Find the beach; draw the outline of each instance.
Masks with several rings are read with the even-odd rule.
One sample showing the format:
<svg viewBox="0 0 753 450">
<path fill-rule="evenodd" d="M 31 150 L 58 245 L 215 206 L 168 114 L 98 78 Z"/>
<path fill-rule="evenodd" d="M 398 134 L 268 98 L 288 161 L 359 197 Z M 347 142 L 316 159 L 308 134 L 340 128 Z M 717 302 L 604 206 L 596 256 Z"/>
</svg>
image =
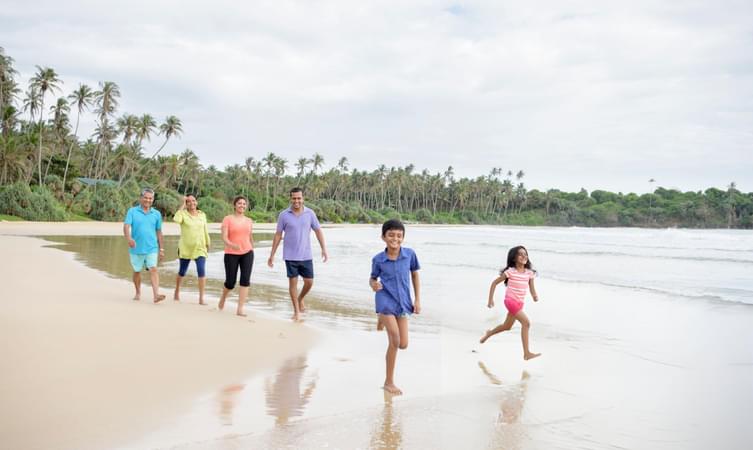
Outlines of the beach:
<svg viewBox="0 0 753 450">
<path fill-rule="evenodd" d="M 2 372 L 2 442 L 6 448 L 427 448 L 744 449 L 753 438 L 747 421 L 753 412 L 753 304 L 749 268 L 752 264 L 753 237 L 749 232 L 501 227 L 408 227 L 405 245 L 415 249 L 421 262 L 423 313 L 411 318 L 410 348 L 398 354 L 396 380 L 405 393 L 394 398 L 383 392 L 385 334 L 376 331 L 372 295 L 366 284 L 370 256 L 382 248 L 376 226 L 326 226 L 330 262 L 316 262 L 317 275 L 304 323 L 292 324 L 281 260 L 271 269 L 264 265 L 269 251 L 265 238 L 259 238 L 248 311 L 253 322 L 236 317 L 231 306 L 221 314 L 211 311 L 216 295 L 208 295 L 209 307 L 199 307 L 189 283 L 181 304 L 131 301 L 132 285 L 109 259 L 126 259 L 119 224 L 84 223 L 66 224 L 0 223 L 0 241 L 10 254 L 2 278 L 6 293 L 0 313 L 5 368 Z M 507 247 L 524 241 L 538 270 L 539 302 L 526 301 L 525 311 L 532 320 L 532 350 L 544 353 L 538 359 L 523 362 L 519 326 L 478 345 L 482 332 L 502 321 L 503 308 L 486 309 L 487 291 Z M 163 292 L 170 295 L 176 263 L 161 263 Z M 216 251 L 209 257 L 208 278 L 216 284 L 221 272 Z M 8 234 L 46 235 L 57 248 L 47 248 L 41 239 Z M 166 223 L 166 234 L 173 236 L 177 229 Z"/>
<path fill-rule="evenodd" d="M 26 234 L 119 234 L 121 223 L 92 223 L 69 224 L 0 223 L 0 244 L 4 250 L 5 261 L 0 278 L 3 292 L 0 310 L 0 333 L 3 367 L 0 371 L 0 440 L 3 448 L 25 449 L 62 448 L 112 448 L 157 429 L 168 419 L 183 412 L 195 398 L 215 386 L 240 382 L 263 368 L 273 367 L 307 349 L 316 342 L 317 333 L 308 328 L 250 312 L 247 318 L 237 317 L 231 307 L 221 313 L 197 304 L 195 293 L 185 292 L 183 302 L 174 304 L 169 286 L 174 280 L 162 280 L 163 291 L 169 298 L 157 305 L 152 303 L 147 280 L 142 301 L 132 302 L 133 288 L 131 282 L 109 278 L 73 259 L 70 254 L 45 246 L 46 242 L 37 238 L 10 235 L 22 231 Z"/>
</svg>

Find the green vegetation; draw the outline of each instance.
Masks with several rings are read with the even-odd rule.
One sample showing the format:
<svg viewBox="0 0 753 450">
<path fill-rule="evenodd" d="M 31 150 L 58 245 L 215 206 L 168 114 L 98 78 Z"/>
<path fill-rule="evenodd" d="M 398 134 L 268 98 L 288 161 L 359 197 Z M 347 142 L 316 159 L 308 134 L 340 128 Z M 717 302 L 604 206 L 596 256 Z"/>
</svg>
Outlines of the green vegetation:
<svg viewBox="0 0 753 450">
<path fill-rule="evenodd" d="M 371 171 L 351 170 L 345 157 L 326 170 L 323 156 L 300 157 L 293 163 L 272 153 L 245 157 L 244 162 L 223 168 L 203 167 L 195 153 L 188 148 L 178 155 L 161 155 L 169 140 L 180 137 L 183 131 L 180 119 L 169 115 L 160 126 L 150 114 L 117 114 L 121 94 L 116 82 L 100 82 L 98 91 L 81 84 L 71 95 L 47 102 L 48 97 L 59 92 L 62 82 L 53 69 L 39 66 L 25 93 L 18 85 L 12 59 L 0 47 L 0 213 L 32 220 L 123 220 L 126 209 L 136 203 L 141 187 L 151 187 L 157 192 L 155 206 L 168 216 L 175 212 L 184 193 L 198 194 L 199 206 L 215 222 L 230 212 L 234 195 L 245 195 L 249 200 L 249 214 L 255 221 L 272 222 L 287 203 L 287 192 L 296 185 L 305 189 L 307 205 L 316 211 L 321 220 L 329 222 L 376 223 L 395 217 L 414 222 L 573 226 L 614 226 L 728 228 L 753 228 L 753 193 L 741 193 L 732 182 L 725 190 L 713 188 L 691 193 L 661 188 L 642 195 L 601 191 L 570 193 L 552 189 L 546 191 L 528 190 L 523 182 L 525 172 L 492 168 L 488 175 L 471 178 L 455 178 L 452 166 L 442 173 L 417 172 L 412 163 L 404 167 L 380 166 Z M 79 122 L 83 114 L 93 114 L 97 126 L 93 136 L 79 137 Z"/>
</svg>

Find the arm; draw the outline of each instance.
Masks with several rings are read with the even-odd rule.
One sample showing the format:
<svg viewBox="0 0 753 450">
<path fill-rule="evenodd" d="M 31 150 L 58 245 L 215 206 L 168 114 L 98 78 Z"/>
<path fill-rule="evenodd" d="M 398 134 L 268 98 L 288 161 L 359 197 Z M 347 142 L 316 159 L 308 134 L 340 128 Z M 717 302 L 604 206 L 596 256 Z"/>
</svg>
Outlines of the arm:
<svg viewBox="0 0 753 450">
<path fill-rule="evenodd" d="M 322 256 L 323 262 L 327 262 L 328 258 L 328 254 L 326 248 L 323 233 L 320 227 L 314 231 L 321 248 L 322 252 Z"/>
<path fill-rule="evenodd" d="M 128 224 L 124 224 L 123 229 L 123 233 L 125 238 L 128 243 L 129 248 L 134 248 L 136 245 L 135 241 L 132 239 L 131 234 L 131 226 Z"/>
<path fill-rule="evenodd" d="M 155 233 L 157 233 L 157 237 L 159 245 L 159 258 L 160 260 L 164 259 L 164 249 L 163 238 L 163 234 L 161 229 L 160 229 Z"/>
<path fill-rule="evenodd" d="M 380 267 L 378 263 L 374 260 L 372 260 L 372 265 L 371 274 L 369 280 L 369 285 L 374 292 L 378 292 L 384 288 L 379 280 L 380 271 Z"/>
<path fill-rule="evenodd" d="M 420 286 L 419 271 L 411 271 L 411 278 L 413 286 L 415 299 L 414 300 L 414 313 L 419 315 L 421 311 L 420 294 Z"/>
<path fill-rule="evenodd" d="M 249 218 L 250 222 L 251 220 L 251 225 L 249 233 L 249 239 L 251 246 L 252 250 L 254 248 L 253 229 L 253 220 Z"/>
<path fill-rule="evenodd" d="M 538 301 L 539 299 L 537 292 L 534 285 L 534 278 L 531 278 L 529 281 L 529 285 L 530 291 L 534 301 Z"/>
<path fill-rule="evenodd" d="M 270 253 L 267 263 L 269 267 L 273 267 L 273 262 L 275 253 L 280 242 L 282 238 L 282 233 L 281 231 L 277 231 L 274 236 L 272 246 Z"/>
<path fill-rule="evenodd" d="M 204 225 L 204 236 L 206 244 L 207 250 L 211 249 L 210 248 L 211 242 L 208 230 L 208 225 L 206 217 L 205 216 Z"/>
<path fill-rule="evenodd" d="M 504 273 L 498 277 L 491 283 L 488 300 L 488 305 L 487 303 L 488 308 L 490 308 L 494 307 L 494 300 L 493 298 L 495 290 L 498 284 L 504 282 L 507 277 Z"/>
</svg>

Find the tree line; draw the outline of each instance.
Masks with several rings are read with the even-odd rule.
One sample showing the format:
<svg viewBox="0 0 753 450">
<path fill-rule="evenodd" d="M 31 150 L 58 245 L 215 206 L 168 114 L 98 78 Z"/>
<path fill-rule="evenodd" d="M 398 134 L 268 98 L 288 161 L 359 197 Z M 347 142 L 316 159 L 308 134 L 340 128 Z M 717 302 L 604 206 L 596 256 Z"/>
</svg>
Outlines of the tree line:
<svg viewBox="0 0 753 450">
<path fill-rule="evenodd" d="M 0 48 L 0 214 L 34 220 L 121 220 L 142 187 L 151 187 L 157 191 L 155 206 L 168 215 L 176 210 L 184 193 L 196 194 L 201 208 L 215 221 L 231 211 L 230 200 L 240 193 L 250 199 L 249 215 L 260 221 L 275 221 L 277 212 L 287 205 L 287 191 L 296 185 L 305 189 L 307 202 L 325 222 L 378 222 L 391 217 L 426 223 L 470 223 L 571 226 L 627 226 L 719 228 L 753 228 L 753 193 L 740 192 L 733 181 L 724 189 L 712 188 L 691 193 L 660 187 L 645 195 L 616 193 L 601 190 L 573 192 L 527 189 L 524 182 L 525 172 L 494 167 L 486 174 L 474 178 L 456 177 L 452 165 L 440 173 L 418 170 L 412 163 L 403 167 L 378 167 L 370 171 L 351 168 L 346 156 L 327 168 L 323 156 L 317 153 L 290 161 L 272 152 L 252 155 L 221 170 L 211 165 L 205 168 L 191 149 L 172 155 L 160 154 L 171 139 L 180 138 L 184 130 L 180 119 L 170 114 L 160 123 L 149 113 L 119 112 L 120 88 L 114 81 L 102 81 L 96 89 L 81 83 L 69 96 L 59 96 L 63 82 L 53 68 L 39 66 L 24 90 L 18 83 L 13 59 Z M 85 114 L 90 114 L 97 126 L 90 136 L 79 136 L 79 123 Z"/>
</svg>

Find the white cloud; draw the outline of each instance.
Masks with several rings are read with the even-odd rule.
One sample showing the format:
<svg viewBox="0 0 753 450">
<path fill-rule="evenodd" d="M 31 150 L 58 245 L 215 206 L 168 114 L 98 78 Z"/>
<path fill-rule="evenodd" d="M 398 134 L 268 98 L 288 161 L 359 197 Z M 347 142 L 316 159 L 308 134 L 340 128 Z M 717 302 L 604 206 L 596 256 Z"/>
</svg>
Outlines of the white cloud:
<svg viewBox="0 0 753 450">
<path fill-rule="evenodd" d="M 741 189 L 753 191 L 753 79 L 753 52 L 750 39 L 753 28 L 753 6 L 740 1 L 664 3 L 644 2 L 363 2 L 212 2 L 39 2 L 31 4 L 7 0 L 0 17 L 0 41 L 27 78 L 38 64 L 56 68 L 70 91 L 80 82 L 117 81 L 123 93 L 121 112 L 150 113 L 160 118 L 173 113 L 184 121 L 185 137 L 168 145 L 169 152 L 191 147 L 205 161 L 221 167 L 272 151 L 292 160 L 320 151 L 331 165 L 341 156 L 348 156 L 352 167 L 371 170 L 378 165 L 414 165 L 437 172 L 452 164 L 461 177 L 487 174 L 491 167 L 526 171 L 529 186 L 645 191 L 650 177 L 664 186 L 693 190 L 736 181 Z"/>
</svg>

